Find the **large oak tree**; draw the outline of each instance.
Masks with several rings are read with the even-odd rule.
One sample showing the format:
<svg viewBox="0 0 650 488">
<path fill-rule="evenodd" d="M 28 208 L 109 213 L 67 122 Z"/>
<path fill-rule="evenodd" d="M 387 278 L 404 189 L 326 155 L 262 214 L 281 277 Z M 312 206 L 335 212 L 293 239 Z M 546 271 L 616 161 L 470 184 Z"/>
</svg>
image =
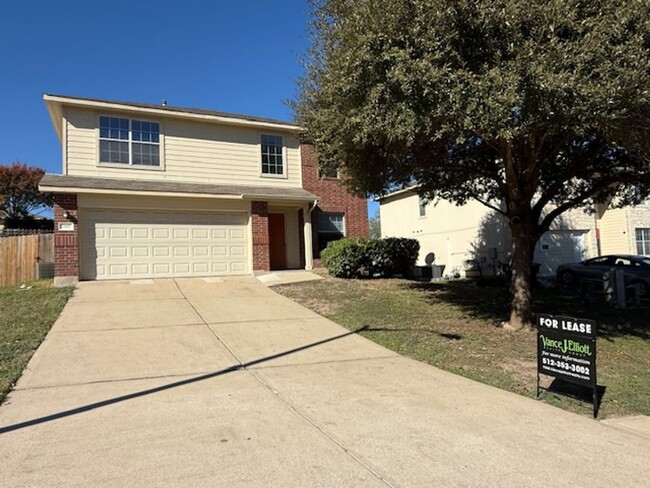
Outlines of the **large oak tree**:
<svg viewBox="0 0 650 488">
<path fill-rule="evenodd" d="M 531 322 L 531 265 L 535 243 L 559 215 L 571 208 L 591 207 L 600 202 L 625 206 L 647 196 L 650 189 L 650 0 L 323 0 L 312 3 L 311 46 L 295 107 L 298 122 L 303 124 L 324 161 L 345 167 L 351 188 L 361 193 L 379 194 L 416 181 L 425 197 L 448 199 L 460 205 L 473 198 L 507 216 L 512 235 L 512 304 L 509 325 L 517 329 Z"/>
</svg>

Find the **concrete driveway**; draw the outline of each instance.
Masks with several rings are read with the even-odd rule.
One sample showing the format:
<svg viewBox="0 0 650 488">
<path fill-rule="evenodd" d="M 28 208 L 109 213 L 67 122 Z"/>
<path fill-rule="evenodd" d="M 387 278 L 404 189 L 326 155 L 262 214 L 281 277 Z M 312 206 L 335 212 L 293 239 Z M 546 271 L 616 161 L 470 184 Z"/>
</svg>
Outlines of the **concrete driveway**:
<svg viewBox="0 0 650 488">
<path fill-rule="evenodd" d="M 81 283 L 6 403 L 0 409 L 0 480 L 5 487 L 93 486 L 200 487 L 265 486 L 318 487 L 577 487 L 646 486 L 650 477 L 650 436 L 579 416 L 519 396 L 476 383 L 402 357 L 357 336 L 272 291 L 253 278 Z"/>
</svg>

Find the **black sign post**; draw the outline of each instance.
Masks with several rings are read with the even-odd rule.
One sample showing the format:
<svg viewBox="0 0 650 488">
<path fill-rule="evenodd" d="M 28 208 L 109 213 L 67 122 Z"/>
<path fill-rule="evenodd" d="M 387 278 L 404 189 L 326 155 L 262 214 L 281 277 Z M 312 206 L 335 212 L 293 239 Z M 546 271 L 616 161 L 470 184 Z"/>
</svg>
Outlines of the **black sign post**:
<svg viewBox="0 0 650 488">
<path fill-rule="evenodd" d="M 597 322 L 592 320 L 544 314 L 537 314 L 537 341 L 538 359 L 537 382 L 537 397 L 540 393 L 540 374 L 552 376 L 579 385 L 591 387 L 593 391 L 593 404 L 594 418 L 596 418 L 598 409 L 597 379 L 596 372 L 596 334 Z"/>
</svg>

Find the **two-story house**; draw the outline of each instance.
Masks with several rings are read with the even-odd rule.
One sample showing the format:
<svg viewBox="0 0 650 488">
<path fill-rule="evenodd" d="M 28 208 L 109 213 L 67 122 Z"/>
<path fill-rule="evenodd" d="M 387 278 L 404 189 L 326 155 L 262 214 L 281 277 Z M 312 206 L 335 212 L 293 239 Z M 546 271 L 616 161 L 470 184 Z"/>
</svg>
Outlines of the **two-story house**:
<svg viewBox="0 0 650 488">
<path fill-rule="evenodd" d="M 432 252 L 436 264 L 445 266 L 445 275 L 462 274 L 465 262 L 474 260 L 487 275 L 495 272 L 495 264 L 509 262 L 511 249 L 510 230 L 506 218 L 474 200 L 468 201 L 465 205 L 459 206 L 444 200 L 436 203 L 426 202 L 418 196 L 416 188 L 411 187 L 396 191 L 379 198 L 382 237 L 407 237 L 417 239 L 420 243 L 419 264 L 424 264 L 426 256 Z M 555 220 L 551 229 L 540 238 L 535 247 L 534 261 L 540 265 L 539 276 L 554 276 L 559 265 L 607 254 L 629 254 L 650 255 L 650 200 L 633 207 L 615 209 L 600 205 L 596 212 L 586 213 L 581 210 L 570 210 Z"/>
<path fill-rule="evenodd" d="M 301 143 L 301 127 L 282 121 L 213 111 L 45 94 L 44 99 L 62 147 L 62 174 L 45 174 L 40 184 L 40 190 L 54 193 L 55 241 L 55 284 L 60 285 L 86 280 L 242 275 L 279 269 L 312 268 L 320 250 L 328 241 L 345 236 L 368 236 L 367 200 L 348 194 L 338 178 L 321 175 L 313 146 Z"/>
</svg>

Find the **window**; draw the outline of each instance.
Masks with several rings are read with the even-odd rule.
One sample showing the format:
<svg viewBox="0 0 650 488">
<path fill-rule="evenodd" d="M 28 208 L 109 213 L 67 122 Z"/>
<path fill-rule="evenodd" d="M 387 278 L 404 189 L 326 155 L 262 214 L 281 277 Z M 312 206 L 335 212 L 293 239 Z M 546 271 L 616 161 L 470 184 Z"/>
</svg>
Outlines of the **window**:
<svg viewBox="0 0 650 488">
<path fill-rule="evenodd" d="M 345 229 L 344 214 L 340 213 L 331 213 L 319 212 L 317 219 L 318 241 L 318 246 L 319 252 L 326 248 L 328 243 L 343 238 L 345 234 Z"/>
<path fill-rule="evenodd" d="M 321 179 L 326 178 L 339 179 L 340 177 L 338 168 L 334 167 L 326 166 L 319 166 L 319 175 Z"/>
<path fill-rule="evenodd" d="M 650 255 L 650 228 L 636 228 L 636 233 L 637 255 Z"/>
<path fill-rule="evenodd" d="M 284 176 L 283 153 L 283 142 L 281 136 L 261 135 L 262 175 L 280 176 Z"/>
<path fill-rule="evenodd" d="M 419 212 L 419 216 L 422 217 L 426 216 L 426 201 L 423 197 L 419 196 L 418 198 Z"/>
<path fill-rule="evenodd" d="M 154 122 L 106 116 L 100 116 L 100 163 L 112 163 L 139 166 L 160 166 L 160 123 Z"/>
</svg>

